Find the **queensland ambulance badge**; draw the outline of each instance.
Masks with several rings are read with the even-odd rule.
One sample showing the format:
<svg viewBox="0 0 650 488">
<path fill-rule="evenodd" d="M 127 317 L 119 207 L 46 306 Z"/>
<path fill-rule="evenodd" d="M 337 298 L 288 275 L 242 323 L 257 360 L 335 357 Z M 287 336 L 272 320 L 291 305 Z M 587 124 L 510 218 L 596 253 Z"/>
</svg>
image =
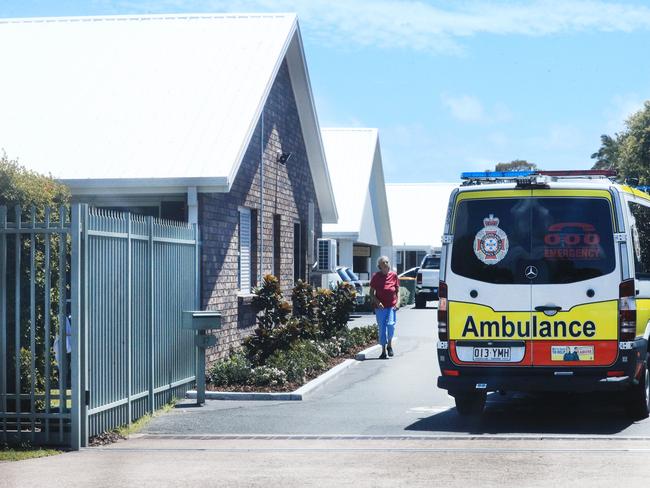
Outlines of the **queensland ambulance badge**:
<svg viewBox="0 0 650 488">
<path fill-rule="evenodd" d="M 478 259 L 485 264 L 492 265 L 498 263 L 506 256 L 509 246 L 507 235 L 503 230 L 498 227 L 499 223 L 499 219 L 490 214 L 490 216 L 484 219 L 484 227 L 476 234 L 474 242 L 474 251 Z"/>
</svg>

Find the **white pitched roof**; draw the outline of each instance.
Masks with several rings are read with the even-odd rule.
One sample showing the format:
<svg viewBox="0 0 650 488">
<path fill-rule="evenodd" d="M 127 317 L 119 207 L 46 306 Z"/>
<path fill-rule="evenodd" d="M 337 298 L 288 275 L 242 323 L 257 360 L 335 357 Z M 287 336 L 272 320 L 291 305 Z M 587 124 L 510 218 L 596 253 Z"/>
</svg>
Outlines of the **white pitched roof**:
<svg viewBox="0 0 650 488">
<path fill-rule="evenodd" d="M 329 168 L 339 216 L 338 223 L 323 225 L 323 234 L 328 237 L 346 237 L 372 245 L 391 246 L 391 225 L 387 206 L 382 162 L 377 129 L 371 128 L 332 128 L 322 130 L 322 137 Z"/>
<path fill-rule="evenodd" d="M 286 57 L 292 80 L 310 164 L 324 221 L 336 221 L 336 210 L 324 156 L 296 16 L 291 14 L 247 15 L 208 15 L 178 15 L 87 17 L 27 19 L 0 19 L 0 65 L 4 74 L 0 78 L 0 147 L 30 168 L 66 180 L 76 193 L 91 192 L 100 187 L 112 187 L 114 191 L 127 191 L 195 186 L 201 191 L 229 191 L 278 70 Z"/>
<path fill-rule="evenodd" d="M 459 183 L 403 183 L 399 184 L 387 184 L 386 189 L 393 233 L 393 242 L 394 246 L 419 247 L 440 247 L 449 199 L 452 190 L 458 187 Z"/>
</svg>

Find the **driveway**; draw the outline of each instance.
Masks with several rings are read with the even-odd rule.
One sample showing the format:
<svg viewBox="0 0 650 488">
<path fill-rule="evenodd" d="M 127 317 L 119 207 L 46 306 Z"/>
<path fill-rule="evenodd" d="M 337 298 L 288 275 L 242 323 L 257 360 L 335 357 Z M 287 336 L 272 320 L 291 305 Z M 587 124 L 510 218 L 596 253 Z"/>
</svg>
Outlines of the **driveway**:
<svg viewBox="0 0 650 488">
<path fill-rule="evenodd" d="M 503 396 L 490 394 L 484 415 L 478 419 L 460 417 L 453 406 L 453 399 L 435 386 L 439 371 L 436 356 L 436 311 L 431 301 L 426 309 L 403 308 L 398 315 L 396 356 L 387 360 L 370 359 L 348 368 L 307 400 L 301 402 L 235 401 L 208 401 L 204 407 L 197 408 L 190 401 L 181 403 L 172 413 L 155 419 L 145 429 L 144 434 L 220 435 L 265 435 L 440 436 L 476 435 L 503 436 L 539 434 L 568 437 L 603 436 L 650 437 L 650 421 L 629 422 L 617 401 L 605 395 L 576 395 L 558 394 L 532 395 L 510 394 Z"/>
</svg>

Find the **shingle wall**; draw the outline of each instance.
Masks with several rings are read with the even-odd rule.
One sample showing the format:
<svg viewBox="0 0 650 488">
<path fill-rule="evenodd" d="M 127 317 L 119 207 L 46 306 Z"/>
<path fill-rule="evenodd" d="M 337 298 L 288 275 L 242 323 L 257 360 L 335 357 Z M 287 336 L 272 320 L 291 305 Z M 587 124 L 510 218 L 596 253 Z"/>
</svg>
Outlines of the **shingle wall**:
<svg viewBox="0 0 650 488">
<path fill-rule="evenodd" d="M 279 71 L 264 109 L 263 122 L 259 121 L 230 193 L 200 194 L 199 199 L 199 220 L 202 238 L 202 308 L 221 311 L 223 315 L 222 330 L 218 332 L 219 344 L 209 352 L 207 361 L 211 362 L 226 355 L 231 348 L 237 347 L 242 339 L 253 331 L 255 320 L 249 297 L 242 297 L 238 289 L 238 206 L 253 209 L 255 234 L 253 238 L 253 284 L 259 281 L 260 252 L 263 258 L 262 274 L 271 273 L 273 269 L 273 215 L 279 215 L 281 224 L 280 280 L 286 299 L 290 298 L 293 281 L 293 263 L 294 222 L 301 221 L 303 237 L 303 255 L 307 254 L 306 238 L 309 202 L 313 202 L 315 207 L 315 239 L 321 236 L 321 219 L 288 70 L 285 62 Z M 262 144 L 264 148 L 263 206 L 260 193 L 260 161 Z M 284 165 L 277 161 L 278 154 L 292 152 L 291 158 Z M 307 259 L 303 258 L 304 275 L 308 276 Z"/>
</svg>

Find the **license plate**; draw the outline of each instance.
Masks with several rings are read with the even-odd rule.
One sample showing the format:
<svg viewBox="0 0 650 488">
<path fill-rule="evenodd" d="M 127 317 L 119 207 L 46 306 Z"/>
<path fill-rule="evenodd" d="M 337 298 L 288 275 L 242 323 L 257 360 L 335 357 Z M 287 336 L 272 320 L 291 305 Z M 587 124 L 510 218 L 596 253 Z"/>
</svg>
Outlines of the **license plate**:
<svg viewBox="0 0 650 488">
<path fill-rule="evenodd" d="M 508 362 L 511 360 L 511 347 L 473 347 L 473 361 L 494 362 L 501 362 L 499 361 Z"/>
</svg>

